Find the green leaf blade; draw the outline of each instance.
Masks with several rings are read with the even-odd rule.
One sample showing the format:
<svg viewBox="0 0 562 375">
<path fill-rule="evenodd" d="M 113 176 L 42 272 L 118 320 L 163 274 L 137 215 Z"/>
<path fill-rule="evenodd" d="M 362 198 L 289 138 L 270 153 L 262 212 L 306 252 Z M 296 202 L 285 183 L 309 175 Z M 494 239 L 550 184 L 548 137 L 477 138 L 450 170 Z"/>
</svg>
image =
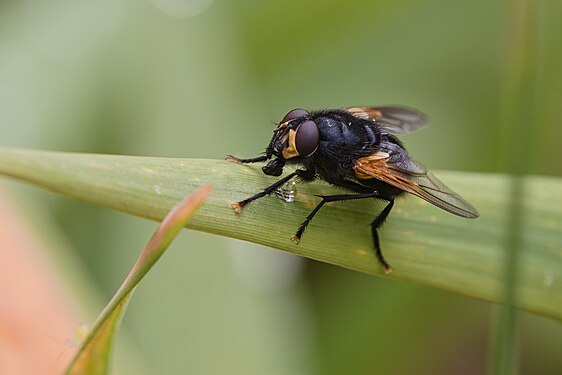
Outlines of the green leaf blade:
<svg viewBox="0 0 562 375">
<path fill-rule="evenodd" d="M 338 202 L 326 205 L 314 219 L 299 245 L 294 245 L 290 238 L 318 200 L 316 194 L 331 194 L 340 191 L 320 181 L 299 185 L 296 202 L 288 203 L 274 196 L 263 198 L 247 206 L 239 216 L 234 213 L 229 204 L 254 194 L 276 180 L 264 175 L 258 166 L 238 165 L 218 160 L 175 159 L 59 153 L 5 149 L 0 151 L 0 172 L 70 197 L 155 220 L 161 220 L 169 209 L 187 193 L 207 181 L 214 186 L 214 192 L 186 226 L 190 228 L 257 243 L 362 272 L 381 275 L 383 271 L 373 253 L 369 224 L 382 207 L 382 202 Z M 500 175 L 438 171 L 434 174 L 473 204 L 481 212 L 478 219 L 457 218 L 415 197 L 399 198 L 383 230 L 381 239 L 383 252 L 395 271 L 388 277 L 431 286 L 494 302 L 501 301 L 509 200 L 509 177 Z M 536 313 L 562 320 L 562 179 L 527 176 L 524 206 L 524 231 L 517 291 L 517 306 Z"/>
<path fill-rule="evenodd" d="M 94 326 L 82 343 L 76 354 L 66 370 L 67 374 L 77 375 L 81 374 L 94 375 L 107 373 L 109 366 L 109 355 L 111 346 L 120 321 L 137 285 L 154 265 L 162 255 L 193 213 L 197 210 L 210 191 L 210 185 L 205 185 L 183 200 L 168 213 L 141 253 L 137 261 L 119 289 L 105 307 L 98 317 Z"/>
</svg>

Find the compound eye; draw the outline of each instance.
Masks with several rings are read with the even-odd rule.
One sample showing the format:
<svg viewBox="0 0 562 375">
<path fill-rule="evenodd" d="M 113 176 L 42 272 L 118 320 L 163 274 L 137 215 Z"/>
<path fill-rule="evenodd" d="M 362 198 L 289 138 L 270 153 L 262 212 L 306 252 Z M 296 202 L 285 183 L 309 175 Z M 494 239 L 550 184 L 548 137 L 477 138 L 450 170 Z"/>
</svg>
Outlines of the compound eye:
<svg viewBox="0 0 562 375">
<path fill-rule="evenodd" d="M 282 124 L 295 119 L 308 116 L 309 114 L 306 110 L 298 108 L 294 109 L 287 113 L 281 121 L 281 125 Z"/>
<path fill-rule="evenodd" d="M 318 127 L 314 121 L 308 120 L 299 125 L 297 129 L 295 137 L 295 146 L 297 151 L 300 156 L 305 157 L 310 155 L 315 152 L 318 146 L 319 140 L 319 131 Z"/>
</svg>

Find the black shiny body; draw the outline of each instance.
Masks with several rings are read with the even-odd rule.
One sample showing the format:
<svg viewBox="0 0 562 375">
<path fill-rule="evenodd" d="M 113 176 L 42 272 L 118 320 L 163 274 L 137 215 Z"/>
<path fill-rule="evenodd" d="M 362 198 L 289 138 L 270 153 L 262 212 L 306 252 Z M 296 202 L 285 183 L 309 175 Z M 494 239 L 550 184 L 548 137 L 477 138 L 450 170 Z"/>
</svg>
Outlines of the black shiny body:
<svg viewBox="0 0 562 375">
<path fill-rule="evenodd" d="M 359 181 L 355 176 L 353 169 L 356 160 L 362 157 L 368 156 L 377 151 L 390 151 L 392 157 L 397 160 L 402 159 L 408 159 L 406 151 L 399 140 L 393 135 L 384 132 L 371 121 L 360 119 L 342 110 L 312 111 L 310 116 L 318 126 L 320 133 L 320 139 L 317 151 L 309 157 L 291 159 L 286 163 L 303 165 L 310 174 L 334 185 L 359 193 L 364 193 L 375 190 L 394 196 L 402 195 L 404 191 L 376 179 Z"/>
<path fill-rule="evenodd" d="M 292 239 L 298 244 L 307 226 L 325 203 L 331 202 L 374 198 L 387 201 L 387 206 L 371 221 L 371 230 L 376 256 L 387 274 L 393 271 L 383 256 L 379 240 L 378 231 L 392 210 L 395 197 L 407 192 L 453 214 L 468 218 L 478 217 L 477 210 L 435 177 L 422 165 L 411 158 L 395 134 L 409 133 L 425 126 L 429 120 L 424 114 L 411 108 L 399 106 L 380 107 L 348 107 L 334 110 L 312 111 L 297 109 L 288 112 L 275 130 L 272 138 L 263 155 L 248 160 L 230 156 L 226 159 L 239 163 L 269 162 L 261 168 L 266 175 L 281 176 L 285 164 L 293 164 L 300 167 L 253 196 L 231 205 L 238 214 L 244 206 L 271 193 L 294 177 L 308 182 L 318 178 L 346 190 L 337 195 L 321 196 L 321 200 L 303 222 Z"/>
</svg>

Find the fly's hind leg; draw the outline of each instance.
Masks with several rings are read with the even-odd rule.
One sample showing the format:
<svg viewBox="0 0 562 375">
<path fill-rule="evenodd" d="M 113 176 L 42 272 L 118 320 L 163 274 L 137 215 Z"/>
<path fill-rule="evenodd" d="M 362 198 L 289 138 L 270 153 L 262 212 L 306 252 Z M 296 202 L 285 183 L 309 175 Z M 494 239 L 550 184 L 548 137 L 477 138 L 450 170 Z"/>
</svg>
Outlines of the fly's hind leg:
<svg viewBox="0 0 562 375">
<path fill-rule="evenodd" d="M 322 199 L 309 215 L 305 219 L 294 236 L 290 237 L 296 245 L 299 243 L 304 232 L 310 222 L 324 204 L 330 202 L 352 200 L 371 198 L 376 198 L 386 200 L 390 203 L 386 206 L 383 210 L 374 220 L 371 224 L 375 250 L 377 258 L 385 270 L 386 275 L 393 271 L 392 269 L 383 257 L 377 230 L 381 227 L 393 207 L 394 201 L 393 197 L 386 194 L 379 193 L 378 191 L 374 191 L 367 193 L 343 195 L 322 196 Z"/>
<path fill-rule="evenodd" d="M 389 202 L 380 214 L 375 218 L 371 224 L 373 241 L 374 241 L 375 253 L 378 260 L 385 269 L 385 274 L 388 274 L 392 272 L 392 268 L 384 258 L 381 248 L 378 233 L 378 229 L 382 226 L 392 209 L 394 204 L 394 199 L 392 196 L 375 191 L 369 193 L 342 195 L 323 196 L 322 199 L 309 215 L 305 219 L 294 236 L 290 237 L 296 245 L 299 243 L 304 232 L 310 222 L 324 204 L 328 202 L 342 201 L 351 200 L 371 198 L 383 199 Z"/>
<path fill-rule="evenodd" d="M 385 198 L 389 202 L 380 214 L 375 218 L 371 224 L 372 231 L 372 235 L 377 258 L 382 265 L 385 269 L 385 274 L 391 274 L 392 270 L 391 266 L 387 263 L 383 256 L 379 240 L 378 230 L 383 224 L 393 207 L 394 203 L 394 199 L 390 197 Z"/>
</svg>

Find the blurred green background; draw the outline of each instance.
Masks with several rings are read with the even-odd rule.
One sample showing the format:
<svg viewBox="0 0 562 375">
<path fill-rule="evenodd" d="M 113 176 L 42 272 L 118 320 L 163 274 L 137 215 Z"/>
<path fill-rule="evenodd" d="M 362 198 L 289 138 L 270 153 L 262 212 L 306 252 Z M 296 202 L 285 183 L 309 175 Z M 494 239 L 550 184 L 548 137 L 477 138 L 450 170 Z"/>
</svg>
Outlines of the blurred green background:
<svg viewBox="0 0 562 375">
<path fill-rule="evenodd" d="M 294 106 L 315 109 L 353 105 L 408 104 L 431 115 L 432 127 L 403 139 L 413 155 L 430 168 L 506 173 L 509 126 L 499 126 L 509 56 L 508 46 L 518 43 L 512 17 L 516 4 L 509 1 L 383 0 L 305 2 L 301 1 L 125 0 L 75 1 L 48 0 L 0 2 L 0 145 L 68 151 L 220 159 L 229 154 L 251 157 L 265 149 L 275 122 Z M 487 370 L 494 327 L 495 306 L 441 291 L 367 276 L 250 244 L 191 231 L 183 233 L 137 291 L 123 324 L 147 373 L 264 374 L 477 374 Z M 33 196 L 72 245 L 107 298 L 113 294 L 157 224 L 152 222 L 76 202 L 2 179 L 19 200 Z M 531 174 L 562 176 L 562 69 L 562 1 L 542 0 L 531 17 L 537 38 L 533 53 L 534 101 L 519 111 L 533 111 L 535 122 L 526 149 Z M 518 360 L 521 373 L 561 374 L 562 324 L 521 312 L 519 322 Z M 116 361 L 123 360 L 117 344 Z"/>
</svg>

